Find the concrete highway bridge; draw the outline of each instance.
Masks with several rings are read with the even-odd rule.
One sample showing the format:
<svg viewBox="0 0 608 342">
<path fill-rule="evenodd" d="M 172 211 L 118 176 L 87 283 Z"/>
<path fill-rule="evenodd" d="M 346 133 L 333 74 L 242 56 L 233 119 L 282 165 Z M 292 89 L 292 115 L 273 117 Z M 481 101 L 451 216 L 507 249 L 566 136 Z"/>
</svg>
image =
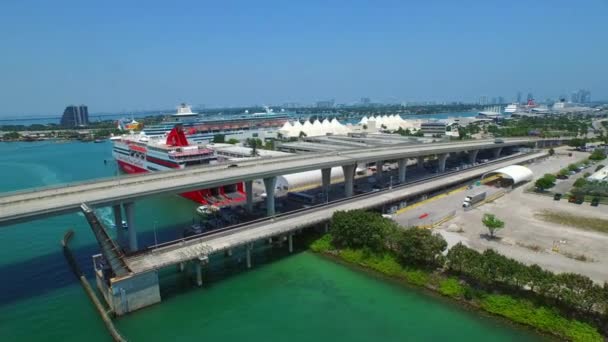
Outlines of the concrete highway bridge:
<svg viewBox="0 0 608 342">
<path fill-rule="evenodd" d="M 399 185 L 374 192 L 359 195 L 328 203 L 213 231 L 182 239 L 168 242 L 129 254 L 118 252 L 116 246 L 106 247 L 103 255 L 107 261 L 105 266 L 96 266 L 97 285 L 114 312 L 120 315 L 157 303 L 161 301 L 158 274 L 159 269 L 178 265 L 182 271 L 187 264 L 196 275 L 197 285 L 202 286 L 202 269 L 209 261 L 212 254 L 223 253 L 231 256 L 234 249 L 240 248 L 244 249 L 247 267 L 252 265 L 252 250 L 256 242 L 272 239 L 287 243 L 290 253 L 293 248 L 293 239 L 296 232 L 308 227 L 318 226 L 328 222 L 335 211 L 345 210 L 380 208 L 424 195 L 431 192 L 456 186 L 496 169 L 510 165 L 524 163 L 547 156 L 547 152 L 534 152 L 526 154 L 519 154 L 462 171 L 449 172 L 411 183 Z M 106 270 L 113 264 L 112 268 L 112 273 Z M 93 258 L 101 259 L 101 254 Z"/>
<path fill-rule="evenodd" d="M 0 196 L 0 226 L 66 213 L 79 211 L 81 202 L 94 207 L 113 206 L 117 210 L 121 204 L 125 207 L 127 221 L 132 221 L 133 202 L 145 197 L 163 194 L 173 194 L 237 183 L 245 181 L 247 197 L 246 208 L 251 211 L 253 201 L 251 188 L 253 180 L 263 178 L 267 193 L 266 204 L 269 216 L 275 215 L 274 192 L 277 176 L 312 170 L 322 170 L 323 188 L 326 192 L 330 182 L 330 172 L 332 167 L 343 167 L 345 177 L 345 194 L 347 198 L 353 195 L 353 181 L 356 164 L 363 163 L 396 160 L 399 166 L 399 183 L 405 182 L 406 176 L 407 159 L 416 158 L 420 168 L 425 158 L 437 157 L 439 173 L 445 171 L 445 163 L 450 154 L 464 152 L 468 153 L 471 165 L 475 162 L 479 151 L 491 149 L 497 158 L 505 147 L 534 145 L 542 147 L 561 143 L 560 139 L 547 140 L 530 138 L 504 139 L 503 143 L 497 144 L 492 140 L 475 140 L 459 142 L 395 146 L 323 153 L 311 155 L 307 154 L 282 157 L 274 157 L 209 166 L 193 167 L 180 170 L 113 178 L 10 193 Z M 383 171 L 379 168 L 377 177 L 381 179 Z M 136 250 L 136 241 L 132 241 L 132 247 Z"/>
</svg>

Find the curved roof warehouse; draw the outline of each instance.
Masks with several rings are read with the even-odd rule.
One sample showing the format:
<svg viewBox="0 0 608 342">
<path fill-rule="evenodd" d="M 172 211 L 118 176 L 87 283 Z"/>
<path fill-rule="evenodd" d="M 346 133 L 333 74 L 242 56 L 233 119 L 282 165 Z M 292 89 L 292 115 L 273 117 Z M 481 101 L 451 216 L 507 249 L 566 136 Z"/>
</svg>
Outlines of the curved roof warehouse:
<svg viewBox="0 0 608 342">
<path fill-rule="evenodd" d="M 528 168 L 524 166 L 518 165 L 511 165 L 506 167 L 495 170 L 487 173 L 482 176 L 482 179 L 492 176 L 497 175 L 501 176 L 503 178 L 510 179 L 514 186 L 524 182 L 531 181 L 534 176 L 532 171 Z"/>
</svg>

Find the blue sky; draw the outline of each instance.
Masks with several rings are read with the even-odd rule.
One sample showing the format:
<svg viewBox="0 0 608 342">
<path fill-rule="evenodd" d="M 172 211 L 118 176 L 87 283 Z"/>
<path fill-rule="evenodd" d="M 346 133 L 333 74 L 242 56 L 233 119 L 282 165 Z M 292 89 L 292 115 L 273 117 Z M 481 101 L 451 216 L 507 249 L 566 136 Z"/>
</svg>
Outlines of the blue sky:
<svg viewBox="0 0 608 342">
<path fill-rule="evenodd" d="M 608 0 L 466 1 L 160 1 L 49 1 L 1 0 L 0 5 L 0 116 L 61 114 L 66 104 L 86 103 L 92 112 L 110 112 L 173 107 L 181 101 L 210 106 L 293 102 L 310 103 L 316 100 L 333 98 L 342 103 L 354 102 L 365 95 L 377 101 L 476 100 L 482 95 L 512 99 L 517 91 L 533 92 L 537 98 L 556 97 L 580 88 L 589 88 L 594 99 L 608 99 Z"/>
</svg>

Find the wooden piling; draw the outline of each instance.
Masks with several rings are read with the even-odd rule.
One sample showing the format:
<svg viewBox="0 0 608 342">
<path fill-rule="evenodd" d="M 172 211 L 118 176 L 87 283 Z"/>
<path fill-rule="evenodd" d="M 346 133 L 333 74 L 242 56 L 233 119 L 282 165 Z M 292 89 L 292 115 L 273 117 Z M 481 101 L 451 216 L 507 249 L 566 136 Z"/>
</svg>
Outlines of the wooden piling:
<svg viewBox="0 0 608 342">
<path fill-rule="evenodd" d="M 72 253 L 69 248 L 68 243 L 75 233 L 71 230 L 69 230 L 65 233 L 61 242 L 63 247 L 63 252 L 70 267 L 82 285 L 84 290 L 95 306 L 111 336 L 116 342 L 126 342 L 127 340 L 121 336 L 114 326 L 112 321 L 107 312 L 99 300 L 93 289 L 83 273 L 81 271 Z"/>
</svg>

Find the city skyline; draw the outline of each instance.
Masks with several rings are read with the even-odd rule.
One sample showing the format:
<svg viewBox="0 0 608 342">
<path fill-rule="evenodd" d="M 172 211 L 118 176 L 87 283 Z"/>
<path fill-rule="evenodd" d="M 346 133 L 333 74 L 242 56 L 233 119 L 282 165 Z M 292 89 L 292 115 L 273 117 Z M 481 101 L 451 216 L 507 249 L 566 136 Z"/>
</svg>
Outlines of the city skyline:
<svg viewBox="0 0 608 342">
<path fill-rule="evenodd" d="M 423 4 L 385 3 L 378 5 L 361 2 L 287 4 L 280 2 L 213 4 L 185 2 L 173 7 L 153 2 L 143 8 L 112 1 L 94 5 L 63 1 L 64 7 L 42 2 L 34 6 L 17 2 L 1 3 L 0 39 L 3 53 L 0 69 L 4 82 L 0 82 L 0 117 L 58 115 L 69 103 L 87 103 L 93 112 L 114 112 L 171 108 L 182 102 L 213 107 L 292 103 L 313 104 L 319 101 L 334 99 L 335 103 L 355 103 L 365 98 L 384 103 L 419 102 L 478 102 L 480 96 L 503 97 L 508 102 L 515 100 L 516 92 L 534 93 L 538 100 L 567 98 L 580 89 L 590 90 L 593 100 L 608 100 L 608 85 L 605 81 L 605 47 L 598 43 L 608 31 L 608 24 L 601 18 L 608 5 L 600 0 L 578 4 L 564 1 L 510 2 L 508 7 L 477 1 L 458 3 L 437 1 Z"/>
</svg>

